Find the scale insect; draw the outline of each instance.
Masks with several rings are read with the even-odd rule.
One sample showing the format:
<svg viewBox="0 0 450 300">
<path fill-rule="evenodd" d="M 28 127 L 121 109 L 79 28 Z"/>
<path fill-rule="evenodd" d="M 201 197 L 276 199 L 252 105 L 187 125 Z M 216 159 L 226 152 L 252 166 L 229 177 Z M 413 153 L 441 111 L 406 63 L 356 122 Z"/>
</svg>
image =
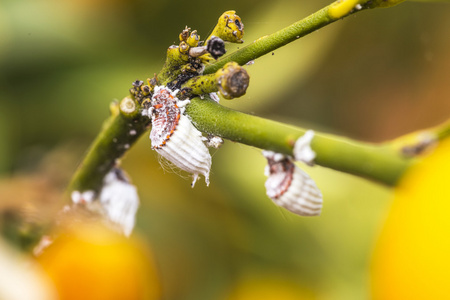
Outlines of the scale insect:
<svg viewBox="0 0 450 300">
<path fill-rule="evenodd" d="M 142 113 L 152 118 L 152 128 L 150 133 L 150 137 L 152 148 L 162 156 L 181 169 L 193 175 L 192 188 L 200 175 L 204 175 L 206 184 L 209 185 L 209 176 L 211 165 L 211 157 L 207 148 L 203 142 L 204 139 L 201 132 L 195 128 L 187 116 L 184 115 L 185 107 L 191 100 L 179 100 L 176 96 L 178 90 L 173 91 L 164 86 L 156 86 L 151 101 L 151 107 Z"/>
<path fill-rule="evenodd" d="M 139 206 L 139 198 L 136 187 L 131 184 L 126 174 L 119 168 L 115 167 L 103 178 L 103 186 L 98 198 L 106 216 L 112 222 L 117 225 L 126 236 L 129 236 L 132 232 L 135 225 L 136 214 Z"/>
<path fill-rule="evenodd" d="M 267 158 L 268 164 L 265 169 L 265 173 L 268 177 L 265 183 L 266 191 L 267 195 L 271 198 L 274 203 L 296 214 L 304 216 L 313 216 L 320 215 L 322 207 L 322 195 L 315 183 L 308 175 L 295 165 L 293 161 L 288 157 L 282 154 L 269 151 L 263 151 L 263 155 Z"/>
</svg>

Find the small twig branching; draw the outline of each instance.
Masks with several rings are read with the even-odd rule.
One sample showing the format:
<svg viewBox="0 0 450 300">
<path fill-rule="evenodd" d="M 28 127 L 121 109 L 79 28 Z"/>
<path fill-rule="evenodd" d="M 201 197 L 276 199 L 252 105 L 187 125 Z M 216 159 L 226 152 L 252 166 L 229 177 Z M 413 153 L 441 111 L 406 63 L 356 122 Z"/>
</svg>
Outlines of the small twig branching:
<svg viewBox="0 0 450 300">
<path fill-rule="evenodd" d="M 239 16 L 233 11 L 226 12 L 220 17 L 217 25 L 211 34 L 205 41 L 201 41 L 197 31 L 186 27 L 180 34 L 180 44 L 168 48 L 166 61 L 162 69 L 145 82 L 139 81 L 134 82 L 129 96 L 111 106 L 111 117 L 105 121 L 103 128 L 94 142 L 72 180 L 68 191 L 100 191 L 106 174 L 117 165 L 124 153 L 131 148 L 137 139 L 151 127 L 152 120 L 159 115 L 154 112 L 162 106 L 153 102 L 157 93 L 161 93 L 160 87 L 167 87 L 168 91 L 175 91 L 172 97 L 178 101 L 173 109 L 174 115 L 177 111 L 187 116 L 196 129 L 210 136 L 215 136 L 289 156 L 294 156 L 293 150 L 296 140 L 305 133 L 306 129 L 292 126 L 246 114 L 223 107 L 211 98 L 216 98 L 216 92 L 229 99 L 243 96 L 250 82 L 249 77 L 243 66 L 247 63 L 299 39 L 304 36 L 347 16 L 372 8 L 393 6 L 403 1 L 396 0 L 338 0 L 330 5 L 295 23 L 270 35 L 263 37 L 225 56 L 225 43 L 243 43 L 244 26 Z M 439 140 L 448 136 L 450 132 L 450 122 L 441 126 L 399 138 L 393 141 L 380 144 L 370 144 L 337 136 L 316 132 L 310 146 L 316 155 L 314 162 L 319 165 L 359 176 L 391 186 L 395 185 L 409 166 L 415 162 L 417 156 Z M 172 123 L 178 124 L 179 115 Z M 162 142 L 162 147 L 173 132 Z"/>
</svg>

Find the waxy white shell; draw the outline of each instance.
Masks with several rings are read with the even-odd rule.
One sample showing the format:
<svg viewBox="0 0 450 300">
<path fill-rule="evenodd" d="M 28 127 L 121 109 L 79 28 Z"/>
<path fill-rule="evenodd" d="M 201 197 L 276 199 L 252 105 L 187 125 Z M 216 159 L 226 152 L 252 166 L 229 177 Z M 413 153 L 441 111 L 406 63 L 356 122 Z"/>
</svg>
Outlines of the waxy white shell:
<svg viewBox="0 0 450 300">
<path fill-rule="evenodd" d="M 185 106 L 189 103 L 189 100 L 180 100 L 176 98 L 177 91 L 172 91 L 168 88 L 163 86 L 156 86 L 154 92 L 152 99 L 152 107 L 144 114 L 152 117 L 152 129 L 150 133 L 150 137 L 152 144 L 152 148 L 158 152 L 163 157 L 179 168 L 193 175 L 192 188 L 200 175 L 204 175 L 206 184 L 209 185 L 209 175 L 211 167 L 211 157 L 207 148 L 204 143 L 205 139 L 200 131 L 195 128 L 187 116 L 183 115 Z"/>
<path fill-rule="evenodd" d="M 118 225 L 122 232 L 127 236 L 131 234 L 134 227 L 137 212 L 139 205 L 139 198 L 136 187 L 130 183 L 123 173 L 120 169 L 113 169 L 104 177 L 104 184 L 100 193 L 99 198 L 102 207 L 107 218 L 114 223 Z"/>
<path fill-rule="evenodd" d="M 179 168 L 189 173 L 193 174 L 193 179 L 192 186 L 194 186 L 199 175 L 204 175 L 206 184 L 209 185 L 209 175 L 211 167 L 211 157 L 209 152 L 203 141 L 201 132 L 195 128 L 187 116 L 181 115 L 176 129 L 164 146 L 156 148 L 155 149 L 159 154 L 171 162 Z"/>
<path fill-rule="evenodd" d="M 304 135 L 299 137 L 296 142 L 294 146 L 293 152 L 296 161 L 300 161 L 310 166 L 314 166 L 314 160 L 316 156 L 316 153 L 312 150 L 311 146 L 311 142 L 314 137 L 315 134 L 313 130 L 307 130 Z"/>
<path fill-rule="evenodd" d="M 263 155 L 268 159 L 269 165 L 266 168 L 266 174 L 268 177 L 265 184 L 267 195 L 271 198 L 274 203 L 296 214 L 304 216 L 313 216 L 320 215 L 322 207 L 322 195 L 315 183 L 308 175 L 295 165 L 292 160 L 280 154 L 268 151 L 263 151 Z M 272 164 L 272 168 L 270 168 L 270 164 Z M 289 182 L 290 175 L 292 177 Z"/>
</svg>

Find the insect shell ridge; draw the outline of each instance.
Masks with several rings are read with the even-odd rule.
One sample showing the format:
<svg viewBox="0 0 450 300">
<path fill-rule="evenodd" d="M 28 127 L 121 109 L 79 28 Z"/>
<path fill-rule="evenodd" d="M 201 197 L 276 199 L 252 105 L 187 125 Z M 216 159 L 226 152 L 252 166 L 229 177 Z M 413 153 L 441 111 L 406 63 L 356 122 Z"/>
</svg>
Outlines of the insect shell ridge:
<svg viewBox="0 0 450 300">
<path fill-rule="evenodd" d="M 180 147 L 178 152 L 184 156 L 190 156 L 192 163 L 198 163 L 204 161 L 208 161 L 207 165 L 209 170 L 211 163 L 211 157 L 209 153 L 208 149 L 204 143 L 202 135 L 200 131 L 195 128 L 187 116 L 181 114 L 177 129 L 178 133 L 173 137 L 175 140 L 176 144 L 181 143 L 185 146 L 184 147 Z M 182 138 L 187 137 L 184 139 Z"/>
<path fill-rule="evenodd" d="M 182 115 L 181 114 L 179 122 L 173 134 L 164 146 L 158 147 L 156 149 L 157 151 L 166 149 L 171 151 L 167 151 L 174 159 L 185 160 L 188 167 L 197 165 L 205 170 L 209 170 L 211 157 L 207 148 L 203 142 L 201 133 L 195 128 L 186 116 Z M 204 161 L 208 163 L 203 164 Z"/>
<path fill-rule="evenodd" d="M 322 204 L 322 195 L 315 183 L 308 175 L 295 165 L 291 159 L 285 158 L 281 160 L 275 155 L 264 153 L 269 163 L 266 169 L 268 172 L 268 177 L 265 184 L 267 195 L 271 198 L 274 203 L 296 214 L 304 216 L 313 216 L 320 215 Z"/>
<path fill-rule="evenodd" d="M 293 177 L 291 184 L 284 194 L 282 194 L 278 199 L 271 199 L 279 205 L 284 207 L 295 214 L 306 216 L 315 216 L 320 215 L 322 207 L 322 195 L 315 183 L 308 175 L 299 168 L 295 166 Z"/>
<path fill-rule="evenodd" d="M 184 109 L 178 107 L 176 104 L 178 100 L 175 95 L 178 91 L 172 91 L 166 87 L 162 86 L 157 86 L 151 101 L 154 108 L 152 122 L 152 129 L 150 133 L 150 138 L 152 142 L 152 147 L 162 156 L 179 168 L 194 175 L 192 185 L 193 187 L 199 175 L 204 175 L 206 184 L 209 185 L 209 176 L 211 165 L 211 157 L 207 148 L 204 144 L 202 134 L 193 125 L 187 116 L 183 115 Z"/>
<path fill-rule="evenodd" d="M 206 184 L 209 185 L 209 176 L 211 165 L 211 157 L 207 148 L 203 143 L 201 133 L 195 128 L 187 117 L 181 114 L 176 130 L 164 146 L 156 148 L 155 149 L 159 154 L 171 162 L 179 168 L 189 173 L 193 174 L 193 183 L 194 185 L 198 175 L 204 175 Z"/>
</svg>

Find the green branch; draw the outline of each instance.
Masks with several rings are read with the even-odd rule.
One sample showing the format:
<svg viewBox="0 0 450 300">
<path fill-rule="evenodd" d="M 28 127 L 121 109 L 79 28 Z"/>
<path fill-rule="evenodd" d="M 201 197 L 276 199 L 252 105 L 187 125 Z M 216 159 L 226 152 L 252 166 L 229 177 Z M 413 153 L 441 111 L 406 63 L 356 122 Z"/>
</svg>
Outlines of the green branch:
<svg viewBox="0 0 450 300">
<path fill-rule="evenodd" d="M 195 30 L 189 34 L 189 29 L 185 29 L 180 37 L 180 45 L 168 48 L 166 63 L 156 78 L 149 79 L 149 85 L 139 85 L 130 90 L 133 98 L 125 97 L 120 104 L 113 107 L 113 115 L 105 123 L 103 129 L 97 137 L 71 181 L 69 191 L 77 190 L 82 191 L 91 190 L 98 191 L 102 185 L 103 178 L 131 146 L 146 130 L 150 124 L 150 119 L 140 114 L 140 105 L 147 105 L 151 97 L 151 92 L 156 84 L 172 85 L 183 84 L 181 80 L 188 74 L 199 75 L 198 66 L 191 64 L 190 49 L 197 46 L 198 38 Z M 204 77 L 186 82 L 184 86 L 193 94 L 218 90 L 233 97 L 243 95 L 249 81 L 235 79 L 246 79 L 245 73 L 236 68 L 230 81 L 225 77 L 208 75 L 216 72 L 230 62 L 242 65 L 302 37 L 346 16 L 368 8 L 383 7 L 397 4 L 403 0 L 339 0 L 306 18 L 271 35 L 263 37 L 226 57 L 207 65 L 204 71 Z M 199 130 L 241 143 L 290 155 L 295 141 L 306 130 L 234 111 L 223 107 L 211 101 L 194 98 L 185 110 Z M 366 144 L 329 135 L 317 134 L 312 142 L 312 148 L 317 154 L 316 163 L 323 166 L 375 180 L 390 185 L 394 185 L 409 165 L 409 160 L 402 158 L 398 151 L 388 145 L 380 146 Z M 224 39 L 233 42 L 240 42 L 243 32 L 243 25 L 234 11 L 228 11 L 219 18 L 217 30 Z M 241 88 L 236 95 L 224 90 L 223 84 L 229 85 L 233 88 Z M 203 78 L 211 84 L 207 86 L 198 86 Z M 442 135 L 447 135 L 450 130 L 444 130 Z"/>
<path fill-rule="evenodd" d="M 249 45 L 238 50 L 229 55 L 222 58 L 206 67 L 203 74 L 213 73 L 229 62 L 235 62 L 241 65 L 244 65 L 249 62 L 271 52 L 323 27 L 345 17 L 369 8 L 387 7 L 396 5 L 406 0 L 338 0 L 320 10 L 301 20 L 272 34 L 259 38 Z"/>
<path fill-rule="evenodd" d="M 273 51 L 283 46 L 338 20 L 347 15 L 358 12 L 366 7 L 362 6 L 357 9 L 353 8 L 360 2 L 369 2 L 367 1 L 360 1 L 348 0 L 346 1 L 338 1 L 320 10 L 301 20 L 270 35 L 259 38 L 252 43 L 209 65 L 204 69 L 204 74 L 209 74 L 215 72 L 227 63 L 233 61 L 243 65 L 249 62 Z"/>
<path fill-rule="evenodd" d="M 293 145 L 298 138 L 304 134 L 306 130 L 258 117 L 246 114 L 226 108 L 210 100 L 194 98 L 187 107 L 186 111 L 197 128 L 204 132 L 215 135 L 237 142 L 262 149 L 270 150 L 292 156 Z M 395 185 L 401 176 L 410 164 L 410 160 L 404 158 L 396 151 L 386 146 L 380 146 L 363 143 L 335 136 L 316 133 L 315 137 L 312 142 L 312 147 L 317 156 L 315 162 L 319 165 L 374 180 L 389 185 Z"/>
<path fill-rule="evenodd" d="M 120 107 L 117 103 L 113 103 L 111 107 L 111 117 L 104 122 L 102 130 L 92 144 L 83 161 L 75 173 L 69 186 L 69 192 L 74 190 L 83 191 L 89 190 L 98 191 L 102 185 L 105 176 L 124 154 L 137 140 L 146 130 L 150 124 L 150 120 L 141 116 L 139 107 L 135 101 L 128 97 L 121 100 Z"/>
</svg>

